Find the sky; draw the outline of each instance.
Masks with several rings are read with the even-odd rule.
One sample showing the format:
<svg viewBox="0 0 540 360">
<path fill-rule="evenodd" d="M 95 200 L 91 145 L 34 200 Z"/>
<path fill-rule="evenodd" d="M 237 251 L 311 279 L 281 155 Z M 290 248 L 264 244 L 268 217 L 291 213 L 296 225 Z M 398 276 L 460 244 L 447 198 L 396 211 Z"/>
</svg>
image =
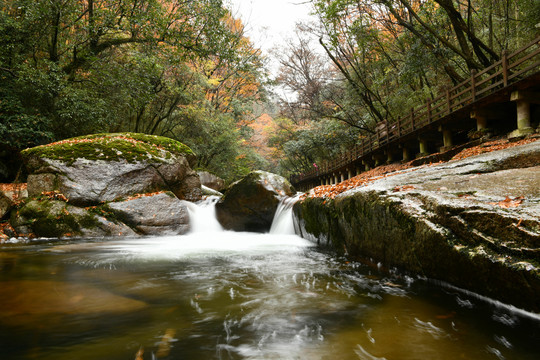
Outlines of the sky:
<svg viewBox="0 0 540 360">
<path fill-rule="evenodd" d="M 265 55 L 269 55 L 269 50 L 276 46 L 281 44 L 286 39 L 292 37 L 296 23 L 300 21 L 309 19 L 310 6 L 309 1 L 305 0 L 225 0 L 224 2 L 232 11 L 233 16 L 241 19 L 246 26 L 246 31 L 252 42 L 258 47 L 262 49 Z"/>
</svg>

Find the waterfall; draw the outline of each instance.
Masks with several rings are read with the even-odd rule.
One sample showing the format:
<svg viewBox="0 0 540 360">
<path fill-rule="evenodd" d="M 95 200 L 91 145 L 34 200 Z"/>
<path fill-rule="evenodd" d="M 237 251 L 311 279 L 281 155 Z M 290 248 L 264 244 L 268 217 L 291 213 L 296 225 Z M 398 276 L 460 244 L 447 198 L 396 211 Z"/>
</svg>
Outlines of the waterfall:
<svg viewBox="0 0 540 360">
<path fill-rule="evenodd" d="M 294 235 L 295 233 L 293 218 L 293 205 L 298 201 L 299 197 L 298 195 L 294 197 L 286 197 L 282 198 L 274 216 L 270 231 L 270 234 L 281 234 Z"/>
<path fill-rule="evenodd" d="M 212 232 L 220 232 L 224 230 L 217 219 L 216 214 L 215 206 L 220 197 L 216 196 L 211 196 L 206 199 L 196 204 L 186 202 L 189 210 L 191 233 Z"/>
</svg>

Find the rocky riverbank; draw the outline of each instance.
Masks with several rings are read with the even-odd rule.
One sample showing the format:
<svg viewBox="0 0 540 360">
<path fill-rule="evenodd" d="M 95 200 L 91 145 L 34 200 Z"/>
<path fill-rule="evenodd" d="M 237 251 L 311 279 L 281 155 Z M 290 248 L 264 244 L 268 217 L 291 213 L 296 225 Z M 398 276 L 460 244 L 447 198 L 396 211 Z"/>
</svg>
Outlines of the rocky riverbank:
<svg viewBox="0 0 540 360">
<path fill-rule="evenodd" d="M 395 267 L 422 276 L 441 281 L 533 311 L 540 312 L 540 140 L 527 144 L 430 166 L 410 167 L 376 179 L 367 180 L 337 195 L 328 189 L 314 189 L 311 195 L 295 205 L 295 214 L 301 235 L 357 259 L 372 259 L 387 267 Z"/>
</svg>

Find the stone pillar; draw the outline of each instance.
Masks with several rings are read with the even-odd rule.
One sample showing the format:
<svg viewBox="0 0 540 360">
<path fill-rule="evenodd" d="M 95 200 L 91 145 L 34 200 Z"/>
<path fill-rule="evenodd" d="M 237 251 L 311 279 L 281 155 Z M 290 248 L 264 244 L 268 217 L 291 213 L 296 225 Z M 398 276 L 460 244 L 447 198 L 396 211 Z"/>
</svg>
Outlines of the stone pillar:
<svg viewBox="0 0 540 360">
<path fill-rule="evenodd" d="M 402 161 L 403 163 L 407 162 L 411 160 L 410 158 L 410 154 L 409 149 L 405 146 L 403 144 L 402 149 L 402 157 L 403 157 Z"/>
<path fill-rule="evenodd" d="M 387 150 L 386 153 L 387 157 L 386 162 L 387 164 L 391 164 L 393 161 L 394 160 L 393 155 L 391 151 Z"/>
<path fill-rule="evenodd" d="M 445 126 L 440 125 L 442 126 L 439 127 L 439 131 L 442 132 L 443 140 L 443 147 L 439 150 L 442 152 L 449 150 L 453 147 L 452 132 Z"/>
<path fill-rule="evenodd" d="M 364 160 L 362 160 L 362 163 L 364 166 L 365 171 L 369 171 L 370 170 L 370 166 L 368 162 Z"/>
<path fill-rule="evenodd" d="M 418 139 L 419 143 L 419 149 L 420 151 L 417 157 L 421 157 L 429 155 L 428 146 L 427 140 L 424 139 L 419 137 Z"/>
<path fill-rule="evenodd" d="M 487 125 L 488 119 L 485 113 L 486 112 L 478 111 L 472 111 L 470 114 L 470 118 L 475 119 L 477 127 L 477 131 L 483 130 L 487 128 Z"/>
<path fill-rule="evenodd" d="M 516 102 L 517 110 L 517 129 L 511 133 L 510 132 L 509 138 L 525 136 L 531 134 L 535 132 L 531 125 L 531 115 L 530 106 L 531 102 L 540 102 L 540 94 L 522 91 L 515 91 L 511 93 L 510 100 Z"/>
</svg>

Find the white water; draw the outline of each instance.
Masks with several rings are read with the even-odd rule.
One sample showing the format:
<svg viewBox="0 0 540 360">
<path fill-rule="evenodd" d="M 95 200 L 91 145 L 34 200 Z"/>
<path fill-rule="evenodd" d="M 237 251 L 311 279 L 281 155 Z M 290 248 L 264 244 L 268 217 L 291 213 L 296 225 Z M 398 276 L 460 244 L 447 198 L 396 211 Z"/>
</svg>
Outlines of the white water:
<svg viewBox="0 0 540 360">
<path fill-rule="evenodd" d="M 190 218 L 191 233 L 197 233 L 220 232 L 224 230 L 216 218 L 216 213 L 215 206 L 220 197 L 217 196 L 211 196 L 197 204 L 185 202 L 188 207 Z"/>
<path fill-rule="evenodd" d="M 215 255 L 228 256 L 241 254 L 252 256 L 276 253 L 296 253 L 315 244 L 294 234 L 292 207 L 297 198 L 286 198 L 280 203 L 274 218 L 270 234 L 226 231 L 219 223 L 216 217 L 215 205 L 220 198 L 213 196 L 196 204 L 185 201 L 190 217 L 190 231 L 187 235 L 175 236 L 165 236 L 149 238 L 140 238 L 121 240 L 103 246 L 116 252 L 120 251 L 123 255 L 121 260 L 126 261 L 149 260 L 177 260 L 198 257 L 206 257 Z M 108 256 L 103 256 L 103 262 L 117 261 L 121 259 L 112 259 Z"/>
<path fill-rule="evenodd" d="M 270 231 L 270 234 L 278 234 L 295 235 L 295 231 L 293 217 L 293 205 L 299 200 L 299 195 L 293 197 L 286 197 L 281 200 L 276 211 Z"/>
</svg>

